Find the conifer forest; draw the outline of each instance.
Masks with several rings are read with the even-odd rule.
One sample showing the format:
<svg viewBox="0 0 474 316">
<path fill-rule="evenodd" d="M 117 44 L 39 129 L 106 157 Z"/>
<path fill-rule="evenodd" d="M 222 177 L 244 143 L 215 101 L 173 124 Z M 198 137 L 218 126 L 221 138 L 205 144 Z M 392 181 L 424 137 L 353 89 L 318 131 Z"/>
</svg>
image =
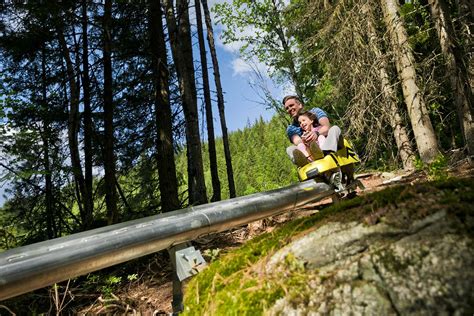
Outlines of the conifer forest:
<svg viewBox="0 0 474 316">
<path fill-rule="evenodd" d="M 281 95 L 276 95 L 257 80 L 252 85 L 261 97 L 261 110 L 276 113 L 269 122 L 259 118 L 238 131 L 228 131 L 226 120 L 226 87 L 221 80 L 217 38 L 226 44 L 241 43 L 240 56 L 247 61 L 257 60 L 267 68 L 267 74 L 255 69 L 255 76 L 267 77 L 281 87 L 291 86 L 308 108 L 321 107 L 352 142 L 362 161 L 356 172 L 371 170 L 416 170 L 474 155 L 474 3 L 468 0 L 239 0 L 212 2 L 205 0 L 146 0 L 14 1 L 0 0 L 0 180 L 8 183 L 8 199 L 0 209 L 0 251 L 182 208 L 275 189 L 298 182 L 297 171 L 285 152 L 289 142 L 284 130 L 290 121 L 281 104 Z"/>
</svg>

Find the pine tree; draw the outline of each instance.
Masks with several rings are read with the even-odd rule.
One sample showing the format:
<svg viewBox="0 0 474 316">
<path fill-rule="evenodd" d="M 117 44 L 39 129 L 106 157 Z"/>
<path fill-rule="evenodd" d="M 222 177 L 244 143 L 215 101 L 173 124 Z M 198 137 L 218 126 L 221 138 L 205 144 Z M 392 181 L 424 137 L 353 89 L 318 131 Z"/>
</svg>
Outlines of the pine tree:
<svg viewBox="0 0 474 316">
<path fill-rule="evenodd" d="M 408 111 L 420 158 L 426 163 L 432 163 L 439 153 L 438 143 L 424 99 L 417 82 L 414 58 L 408 46 L 408 36 L 402 20 L 399 15 L 399 7 L 398 3 L 392 0 L 381 0 L 382 7 L 384 14 L 384 20 L 389 31 L 391 46 L 394 52 L 395 63 L 398 71 L 402 86 L 403 94 Z"/>
<path fill-rule="evenodd" d="M 182 103 L 186 124 L 186 137 L 188 172 L 188 191 L 190 204 L 202 204 L 207 202 L 203 168 L 199 129 L 197 107 L 197 101 L 194 72 L 193 58 L 189 18 L 189 10 L 187 2 L 179 0 L 176 4 L 176 17 L 173 5 L 169 0 L 164 1 L 166 9 L 166 18 L 174 62 L 177 72 L 179 83 Z M 175 18 L 178 17 L 178 22 Z"/>
<path fill-rule="evenodd" d="M 207 59 L 203 32 L 202 21 L 201 6 L 199 0 L 195 0 L 195 6 L 197 26 L 198 38 L 201 63 L 204 99 L 206 114 L 207 131 L 208 141 L 208 146 L 212 183 L 213 193 L 211 198 L 211 202 L 217 201 L 221 200 L 221 193 L 216 154 L 216 149 L 214 133 L 214 127 L 212 111 L 211 96 L 209 84 L 209 78 L 207 66 Z"/>
<path fill-rule="evenodd" d="M 155 120 L 156 128 L 156 147 L 158 168 L 159 182 L 161 197 L 162 211 L 165 212 L 179 208 L 178 193 L 178 187 L 176 175 L 176 170 L 174 158 L 172 127 L 172 114 L 169 97 L 169 73 L 165 39 L 164 37 L 162 20 L 163 14 L 161 7 L 157 1 L 151 1 L 149 5 L 150 50 L 151 54 L 154 85 Z"/>
</svg>

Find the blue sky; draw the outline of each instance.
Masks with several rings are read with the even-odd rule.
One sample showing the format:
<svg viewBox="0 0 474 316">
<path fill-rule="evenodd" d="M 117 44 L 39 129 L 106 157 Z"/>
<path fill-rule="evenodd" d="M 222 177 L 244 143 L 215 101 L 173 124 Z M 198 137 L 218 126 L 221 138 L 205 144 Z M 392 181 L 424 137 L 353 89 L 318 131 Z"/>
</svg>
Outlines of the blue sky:
<svg viewBox="0 0 474 316">
<path fill-rule="evenodd" d="M 224 93 L 226 118 L 229 132 L 244 128 L 249 120 L 252 122 L 261 116 L 266 120 L 268 120 L 276 113 L 272 110 L 267 110 L 263 105 L 259 103 L 259 97 L 256 93 L 250 86 L 249 82 L 250 78 L 250 73 L 245 72 L 232 62 L 238 57 L 231 53 L 219 47 L 217 52 L 220 65 L 221 76 Z M 218 120 L 217 113 L 218 112 L 214 111 L 215 120 Z"/>
</svg>

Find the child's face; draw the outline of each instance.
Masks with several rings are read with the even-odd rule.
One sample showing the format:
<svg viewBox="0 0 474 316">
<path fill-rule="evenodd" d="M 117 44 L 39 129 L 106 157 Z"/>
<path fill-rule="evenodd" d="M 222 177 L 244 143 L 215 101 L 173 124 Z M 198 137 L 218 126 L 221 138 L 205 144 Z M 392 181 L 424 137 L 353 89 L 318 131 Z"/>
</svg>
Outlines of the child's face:
<svg viewBox="0 0 474 316">
<path fill-rule="evenodd" d="M 300 124 L 300 126 L 303 130 L 307 132 L 307 131 L 311 131 L 313 122 L 310 118 L 305 115 L 302 115 L 298 117 L 298 120 Z"/>
</svg>

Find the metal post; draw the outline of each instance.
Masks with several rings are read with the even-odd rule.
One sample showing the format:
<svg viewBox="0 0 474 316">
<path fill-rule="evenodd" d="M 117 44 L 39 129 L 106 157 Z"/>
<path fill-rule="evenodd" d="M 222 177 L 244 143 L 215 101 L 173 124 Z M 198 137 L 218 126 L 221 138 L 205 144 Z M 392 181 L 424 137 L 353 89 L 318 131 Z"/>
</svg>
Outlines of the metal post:
<svg viewBox="0 0 474 316">
<path fill-rule="evenodd" d="M 182 283 L 179 279 L 175 270 L 173 271 L 172 290 L 172 305 L 173 315 L 178 315 L 184 310 L 183 299 Z"/>
<path fill-rule="evenodd" d="M 171 264 L 173 269 L 172 282 L 172 305 L 173 315 L 177 315 L 184 310 L 183 299 L 182 283 L 178 276 L 177 267 L 176 252 L 182 249 L 184 249 L 190 246 L 190 244 L 186 242 L 172 247 L 167 249 L 170 257 Z"/>
</svg>

